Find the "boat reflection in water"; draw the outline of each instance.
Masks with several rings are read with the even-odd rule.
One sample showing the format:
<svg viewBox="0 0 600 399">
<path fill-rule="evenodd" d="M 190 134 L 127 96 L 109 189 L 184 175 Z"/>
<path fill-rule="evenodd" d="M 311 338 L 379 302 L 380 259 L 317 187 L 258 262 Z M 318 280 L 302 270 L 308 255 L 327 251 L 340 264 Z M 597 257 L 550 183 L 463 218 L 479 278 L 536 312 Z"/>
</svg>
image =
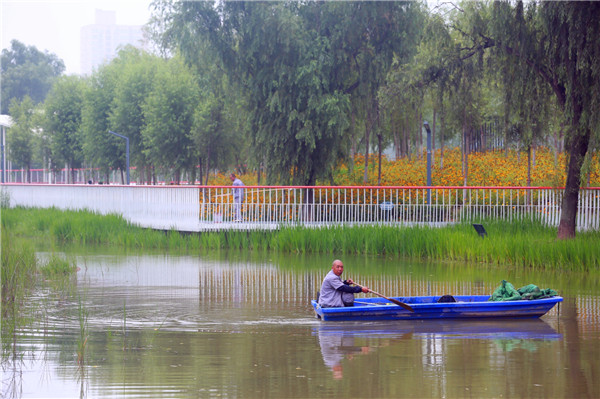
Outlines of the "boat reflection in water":
<svg viewBox="0 0 600 399">
<path fill-rule="evenodd" d="M 423 320 L 366 322 L 352 322 L 322 323 L 313 329 L 313 335 L 317 335 L 324 363 L 331 371 L 335 379 L 343 379 L 343 365 L 359 356 L 377 352 L 379 348 L 414 340 L 422 340 L 423 356 L 427 357 L 432 348 L 444 357 L 444 340 L 455 340 L 462 342 L 469 342 L 464 340 L 491 341 L 495 351 L 509 352 L 517 348 L 535 352 L 537 347 L 547 341 L 561 340 L 563 335 L 541 319 L 504 319 L 502 320 Z"/>
</svg>

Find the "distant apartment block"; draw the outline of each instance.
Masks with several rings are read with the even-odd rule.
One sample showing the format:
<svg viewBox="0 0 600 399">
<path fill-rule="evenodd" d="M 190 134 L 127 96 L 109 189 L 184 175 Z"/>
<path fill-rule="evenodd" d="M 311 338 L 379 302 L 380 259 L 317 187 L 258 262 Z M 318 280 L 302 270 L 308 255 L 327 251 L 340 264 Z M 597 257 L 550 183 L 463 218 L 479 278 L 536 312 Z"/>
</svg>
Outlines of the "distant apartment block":
<svg viewBox="0 0 600 399">
<path fill-rule="evenodd" d="M 116 25 L 116 11 L 95 10 L 95 24 L 85 26 L 81 28 L 81 74 L 86 76 L 90 74 L 101 65 L 109 62 L 116 57 L 118 49 L 123 46 L 130 44 L 140 48 L 146 48 L 146 42 L 143 37 L 142 26 Z"/>
</svg>

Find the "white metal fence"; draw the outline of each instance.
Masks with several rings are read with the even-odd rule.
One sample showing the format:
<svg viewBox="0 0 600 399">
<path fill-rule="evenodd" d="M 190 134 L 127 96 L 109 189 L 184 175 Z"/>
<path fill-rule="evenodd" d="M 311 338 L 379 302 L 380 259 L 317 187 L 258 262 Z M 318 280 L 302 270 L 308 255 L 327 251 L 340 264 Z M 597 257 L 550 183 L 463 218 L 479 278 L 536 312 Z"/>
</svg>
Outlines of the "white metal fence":
<svg viewBox="0 0 600 399">
<path fill-rule="evenodd" d="M 151 186 L 4 184 L 2 189 L 10 199 L 10 206 L 51 207 L 62 209 L 86 209 L 103 214 L 119 214 L 133 223 L 146 227 L 187 231 L 201 231 L 231 229 L 273 229 L 283 225 L 303 225 L 314 226 L 344 224 L 385 224 L 396 225 L 425 224 L 438 225 L 486 218 L 516 220 L 525 218 L 538 219 L 547 225 L 558 226 L 563 189 L 531 187 L 357 187 L 319 186 L 315 187 L 293 186 L 245 186 L 241 204 L 235 203 L 231 186 Z M 577 224 L 579 230 L 600 230 L 600 188 L 587 188 L 580 191 Z M 241 220 L 237 221 L 236 206 L 240 207 Z"/>
</svg>

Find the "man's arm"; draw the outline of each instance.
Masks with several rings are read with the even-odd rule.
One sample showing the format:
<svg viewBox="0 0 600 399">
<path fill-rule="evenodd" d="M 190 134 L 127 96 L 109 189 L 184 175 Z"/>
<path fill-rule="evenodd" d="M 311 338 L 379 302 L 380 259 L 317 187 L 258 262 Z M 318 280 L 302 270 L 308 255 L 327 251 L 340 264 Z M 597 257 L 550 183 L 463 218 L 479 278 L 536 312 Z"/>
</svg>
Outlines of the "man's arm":
<svg viewBox="0 0 600 399">
<path fill-rule="evenodd" d="M 338 291 L 343 292 L 354 293 L 358 293 L 362 292 L 362 287 L 358 286 L 352 286 L 345 284 L 344 284 L 339 287 L 335 289 Z"/>
</svg>

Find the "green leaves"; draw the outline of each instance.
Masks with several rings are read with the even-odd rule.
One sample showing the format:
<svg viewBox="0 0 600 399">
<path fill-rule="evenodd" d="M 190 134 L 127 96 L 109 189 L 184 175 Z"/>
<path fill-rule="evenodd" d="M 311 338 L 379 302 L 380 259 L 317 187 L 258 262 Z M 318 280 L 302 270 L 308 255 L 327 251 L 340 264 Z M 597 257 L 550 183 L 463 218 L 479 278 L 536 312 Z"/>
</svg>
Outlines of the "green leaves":
<svg viewBox="0 0 600 399">
<path fill-rule="evenodd" d="M 1 91 L 2 105 L 1 114 L 7 114 L 11 98 L 21 102 L 27 95 L 35 104 L 43 102 L 55 79 L 63 73 L 65 69 L 64 63 L 56 55 L 39 51 L 35 46 L 27 46 L 16 40 L 11 40 L 11 48 L 2 50 L 1 61 L 2 88 Z"/>
<path fill-rule="evenodd" d="M 44 104 L 45 112 L 45 130 L 50 136 L 50 147 L 53 161 L 58 167 L 68 163 L 70 168 L 78 168 L 82 166 L 83 160 L 83 140 L 81 128 L 83 105 L 86 92 L 88 88 L 86 82 L 77 76 L 73 75 L 59 78 L 50 92 Z"/>
<path fill-rule="evenodd" d="M 174 170 L 176 179 L 178 184 L 179 172 L 184 168 L 188 167 L 193 160 L 189 150 L 192 146 L 191 135 L 194 110 L 198 101 L 198 90 L 193 74 L 177 59 L 173 59 L 167 62 L 162 63 L 154 78 L 153 87 L 142 107 L 144 115 L 145 125 L 141 133 L 144 145 L 144 152 L 147 157 L 153 160 L 154 165 L 165 170 Z"/>
<path fill-rule="evenodd" d="M 214 52 L 221 57 L 214 64 L 222 64 L 227 74 L 240 90 L 249 116 L 249 136 L 258 164 L 266 165 L 268 182 L 292 183 L 312 185 L 319 178 L 327 177 L 338 160 L 348 152 L 352 96 L 366 96 L 364 104 L 372 110 L 377 108 L 375 94 L 394 53 L 409 54 L 410 40 L 396 40 L 410 36 L 405 33 L 413 28 L 411 9 L 418 7 L 410 3 L 331 3 L 269 2 L 223 2 L 217 7 L 212 3 L 187 2 L 176 5 L 158 1 L 166 25 L 162 27 L 162 42 L 183 53 L 187 62 L 198 68 L 207 62 L 203 56 Z"/>
<path fill-rule="evenodd" d="M 35 115 L 39 113 L 36 109 L 30 97 L 26 96 L 21 102 L 14 98 L 11 102 L 10 111 L 14 125 L 10 128 L 10 133 L 7 137 L 7 142 L 10 153 L 10 157 L 15 164 L 27 169 L 28 173 L 27 175 L 29 181 L 29 171 L 33 162 L 34 146 L 36 139 L 34 130 L 39 130 L 39 118 Z"/>
</svg>

